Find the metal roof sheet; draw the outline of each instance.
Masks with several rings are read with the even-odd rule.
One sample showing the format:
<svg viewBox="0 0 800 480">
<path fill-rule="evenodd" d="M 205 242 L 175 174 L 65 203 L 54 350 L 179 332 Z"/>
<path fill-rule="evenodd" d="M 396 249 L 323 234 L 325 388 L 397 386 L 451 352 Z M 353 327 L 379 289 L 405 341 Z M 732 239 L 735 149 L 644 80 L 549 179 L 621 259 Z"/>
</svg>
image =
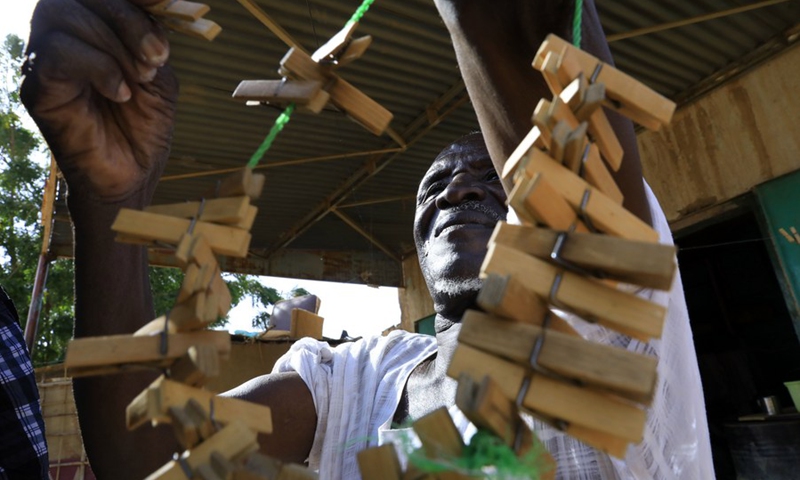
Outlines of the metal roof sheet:
<svg viewBox="0 0 800 480">
<path fill-rule="evenodd" d="M 467 98 L 447 34 L 430 0 L 381 0 L 372 5 L 357 33 L 373 35 L 374 43 L 363 57 L 338 73 L 395 114 L 391 126 L 410 147 L 403 151 L 390 136 L 375 137 L 334 109 L 327 108 L 321 115 L 295 114 L 262 163 L 267 181 L 253 235 L 252 249 L 256 258 L 268 258 L 288 252 L 353 252 L 365 266 L 380 255 L 393 259 L 390 273 L 385 257 L 377 261 L 369 283 L 396 284 L 401 265 L 396 260 L 414 251 L 411 232 L 417 183 L 438 151 L 454 139 L 477 128 L 477 122 Z M 172 154 L 156 193 L 155 203 L 174 202 L 196 197 L 227 170 L 242 166 L 262 140 L 279 112 L 275 108 L 246 106 L 230 98 L 240 79 L 278 79 L 277 66 L 288 48 L 235 0 L 209 0 L 212 11 L 206 16 L 224 27 L 219 37 L 210 43 L 176 34 L 171 35 L 172 64 L 182 82 Z M 737 0 L 597 0 L 598 9 L 618 67 L 670 98 L 688 98 L 695 86 L 730 64 L 747 56 L 800 21 L 800 0 L 757 2 L 763 7 L 683 26 L 674 25 L 748 5 Z M 260 0 L 255 2 L 309 51 L 340 29 L 361 1 L 357 0 L 316 0 L 298 1 Z M 672 28 L 625 38 L 619 36 L 659 26 Z M 336 211 L 348 216 L 370 239 L 343 221 Z M 55 244 L 68 243 L 64 228 L 57 230 Z M 293 276 L 319 277 L 318 271 L 291 271 Z M 367 282 L 362 274 L 351 281 Z M 282 274 L 265 267 L 265 274 Z"/>
</svg>

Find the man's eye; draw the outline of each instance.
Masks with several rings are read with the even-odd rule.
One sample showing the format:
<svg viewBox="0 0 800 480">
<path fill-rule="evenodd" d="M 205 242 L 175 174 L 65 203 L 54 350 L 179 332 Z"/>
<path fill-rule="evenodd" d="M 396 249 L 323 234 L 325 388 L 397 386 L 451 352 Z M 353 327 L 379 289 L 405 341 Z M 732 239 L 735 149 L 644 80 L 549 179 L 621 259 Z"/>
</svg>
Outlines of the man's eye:
<svg viewBox="0 0 800 480">
<path fill-rule="evenodd" d="M 491 181 L 491 182 L 500 180 L 500 178 L 496 170 L 492 169 L 492 170 L 487 172 L 483 178 L 487 181 Z"/>
<path fill-rule="evenodd" d="M 439 194 L 444 188 L 443 182 L 436 182 L 428 187 L 425 191 L 422 197 L 422 201 L 427 201 L 431 198 Z"/>
</svg>

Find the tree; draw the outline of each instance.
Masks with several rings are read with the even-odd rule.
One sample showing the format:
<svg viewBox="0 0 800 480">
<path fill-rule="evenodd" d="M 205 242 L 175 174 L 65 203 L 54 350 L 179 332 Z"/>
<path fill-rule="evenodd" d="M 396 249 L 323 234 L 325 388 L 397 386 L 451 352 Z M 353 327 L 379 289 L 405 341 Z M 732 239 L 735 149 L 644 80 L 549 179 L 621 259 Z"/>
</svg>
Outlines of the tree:
<svg viewBox="0 0 800 480">
<path fill-rule="evenodd" d="M 39 214 L 47 169 L 32 160 L 37 153 L 45 157 L 39 133 L 24 128 L 22 119 L 23 111 L 19 98 L 20 72 L 24 57 L 25 43 L 15 35 L 9 35 L 4 41 L 0 56 L 0 283 L 14 301 L 24 327 L 28 312 L 42 238 Z M 72 260 L 60 259 L 51 263 L 43 298 L 36 342 L 33 351 L 33 363 L 37 366 L 61 362 L 74 329 L 74 273 Z M 244 275 L 224 275 L 231 293 L 233 307 L 246 298 L 250 298 L 254 305 L 264 309 L 282 299 L 279 292 L 260 283 L 256 277 Z M 184 276 L 179 269 L 150 267 L 150 276 L 156 314 L 163 314 L 173 306 Z M 264 310 L 253 321 L 254 328 L 265 328 L 270 315 Z M 225 326 L 228 318 L 223 318 L 214 323 L 212 327 Z M 290 295 L 295 296 L 309 293 L 301 289 L 295 289 Z"/>
</svg>

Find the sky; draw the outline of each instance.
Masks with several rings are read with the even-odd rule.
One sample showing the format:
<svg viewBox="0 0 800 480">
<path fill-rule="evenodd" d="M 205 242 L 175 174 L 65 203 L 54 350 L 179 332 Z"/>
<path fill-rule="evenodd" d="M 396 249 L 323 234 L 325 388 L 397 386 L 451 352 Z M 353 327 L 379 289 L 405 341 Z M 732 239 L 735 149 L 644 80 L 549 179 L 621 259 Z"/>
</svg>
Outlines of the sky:
<svg viewBox="0 0 800 480">
<path fill-rule="evenodd" d="M 318 296 L 321 300 L 320 315 L 325 318 L 323 335 L 338 339 L 343 329 L 351 336 L 362 336 L 378 334 L 385 329 L 400 322 L 400 310 L 397 289 L 386 287 L 375 288 L 361 285 L 269 277 L 261 277 L 261 281 L 266 285 L 286 293 L 299 286 Z M 29 21 L 37 0 L 4 0 L 0 5 L 0 38 L 4 39 L 8 34 L 13 33 L 26 40 L 29 34 Z M 256 312 L 249 300 L 245 300 L 230 312 L 231 321 L 228 329 L 232 331 L 241 330 L 252 330 L 251 320 Z"/>
</svg>

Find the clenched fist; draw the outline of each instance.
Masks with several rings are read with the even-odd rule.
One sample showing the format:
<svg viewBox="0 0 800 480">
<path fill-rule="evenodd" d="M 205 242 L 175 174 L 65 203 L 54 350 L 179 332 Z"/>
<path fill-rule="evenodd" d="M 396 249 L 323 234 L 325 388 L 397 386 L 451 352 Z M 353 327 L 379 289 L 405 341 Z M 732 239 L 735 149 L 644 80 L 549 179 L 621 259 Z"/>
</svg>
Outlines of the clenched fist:
<svg viewBox="0 0 800 480">
<path fill-rule="evenodd" d="M 177 81 L 168 66 L 169 48 L 165 33 L 142 8 L 154 4 L 160 0 L 41 0 L 34 11 L 21 91 L 22 101 L 41 130 L 69 185 L 71 196 L 109 203 L 123 200 L 144 189 L 152 191 L 169 153 L 177 93 Z"/>
</svg>

